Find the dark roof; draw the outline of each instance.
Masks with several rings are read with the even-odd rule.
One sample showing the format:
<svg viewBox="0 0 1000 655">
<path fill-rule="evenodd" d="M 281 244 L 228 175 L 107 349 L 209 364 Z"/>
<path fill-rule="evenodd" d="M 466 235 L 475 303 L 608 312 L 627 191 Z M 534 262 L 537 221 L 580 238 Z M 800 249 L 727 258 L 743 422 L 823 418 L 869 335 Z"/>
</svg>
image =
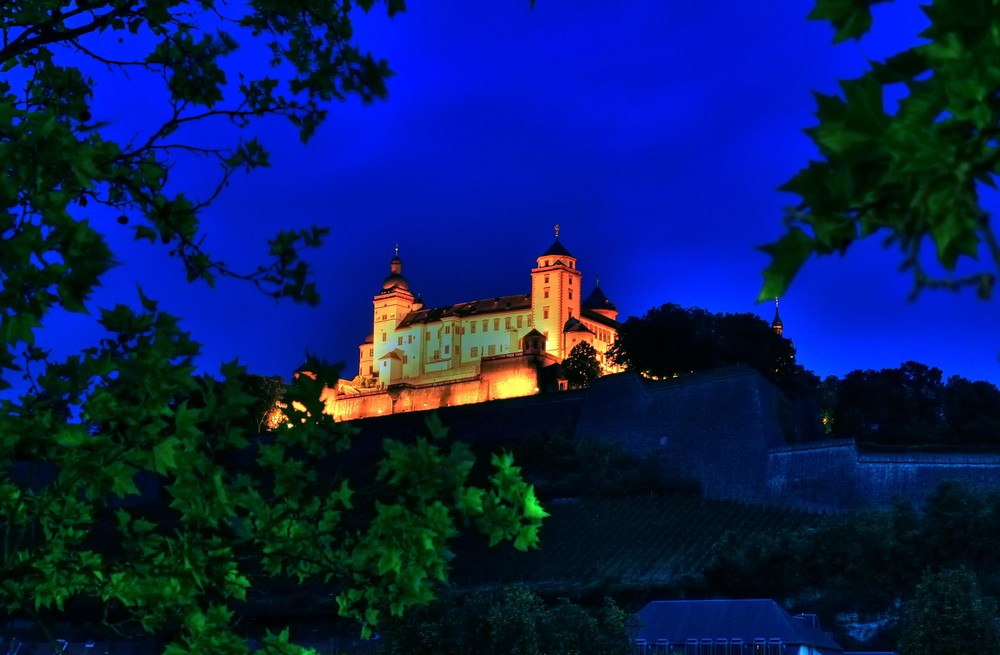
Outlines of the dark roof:
<svg viewBox="0 0 1000 655">
<path fill-rule="evenodd" d="M 655 643 L 657 639 L 667 639 L 672 644 L 684 644 L 687 639 L 742 639 L 744 643 L 752 643 L 756 639 L 781 639 L 784 644 L 802 644 L 812 646 L 825 654 L 840 654 L 844 651 L 833 639 L 804 620 L 792 616 L 773 600 L 717 600 L 685 601 L 652 601 L 639 611 L 640 628 L 637 637 Z"/>
<path fill-rule="evenodd" d="M 582 307 L 593 310 L 606 310 L 617 311 L 616 306 L 610 301 L 599 287 L 595 287 L 589 296 L 582 302 Z"/>
<path fill-rule="evenodd" d="M 553 244 L 540 256 L 559 256 L 574 257 L 561 243 L 557 237 Z"/>
<path fill-rule="evenodd" d="M 621 324 L 618 322 L 591 309 L 582 306 L 581 311 L 581 317 L 582 317 L 595 322 L 617 330 L 621 328 Z"/>
<path fill-rule="evenodd" d="M 562 331 L 565 333 L 576 332 L 584 332 L 592 334 L 594 333 L 575 317 L 567 320 Z"/>
<path fill-rule="evenodd" d="M 415 324 L 423 324 L 436 322 L 451 317 L 463 318 L 502 312 L 524 310 L 531 309 L 531 301 L 530 294 L 520 294 L 461 303 L 449 306 L 412 311 L 406 315 L 400 323 L 397 329 L 405 328 Z"/>
</svg>

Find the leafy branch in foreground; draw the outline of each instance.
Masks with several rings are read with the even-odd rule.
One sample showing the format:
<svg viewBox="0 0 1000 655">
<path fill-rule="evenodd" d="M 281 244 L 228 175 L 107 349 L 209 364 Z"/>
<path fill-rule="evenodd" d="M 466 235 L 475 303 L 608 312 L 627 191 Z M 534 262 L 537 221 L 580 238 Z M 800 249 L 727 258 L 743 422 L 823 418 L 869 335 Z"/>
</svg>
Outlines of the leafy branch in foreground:
<svg viewBox="0 0 1000 655">
<path fill-rule="evenodd" d="M 996 177 L 1000 170 L 1000 64 L 1000 17 L 992 3 L 973 0 L 935 0 L 922 7 L 931 24 L 920 36 L 926 42 L 871 64 L 870 69 L 858 78 L 841 81 L 841 95 L 816 94 L 818 125 L 806 131 L 820 150 L 820 160 L 811 162 L 781 188 L 799 196 L 800 202 L 786 214 L 786 233 L 775 242 L 761 247 L 773 259 L 764 272 L 760 301 L 782 295 L 803 264 L 813 255 L 843 254 L 854 241 L 879 233 L 885 236 L 885 245 L 897 245 L 902 253 L 902 269 L 913 274 L 913 296 L 925 289 L 974 289 L 981 299 L 991 298 L 1000 270 L 1000 246 L 990 214 L 983 207 L 981 192 L 996 189 Z M 872 25 L 871 0 L 818 0 L 809 18 L 829 21 L 836 29 L 835 42 L 862 38 Z M 883 98 L 899 89 L 906 92 L 894 110 L 887 110 Z M 933 263 L 928 261 L 925 245 L 933 245 Z"/>
<path fill-rule="evenodd" d="M 373 9 L 375 0 L 311 0 L 299 2 L 252 0 L 234 7 L 209 0 L 81 0 L 69 3 L 27 0 L 0 5 L 0 390 L 19 372 L 28 382 L 23 394 L 0 399 L 0 605 L 5 616 L 31 621 L 43 635 L 54 621 L 94 626 L 100 635 L 155 636 L 171 655 L 246 653 L 244 618 L 275 629 L 263 639 L 270 651 L 295 654 L 286 625 L 268 625 L 265 601 L 289 589 L 335 595 L 342 615 L 357 620 L 368 635 L 386 610 L 393 615 L 432 598 L 435 584 L 447 576 L 448 545 L 462 524 L 473 525 L 493 543 L 511 539 L 520 550 L 534 546 L 544 513 L 509 455 L 495 455 L 486 484 L 473 484 L 474 460 L 464 445 L 447 441 L 440 423 L 429 423 L 429 439 L 385 444 L 381 455 L 322 412 L 321 390 L 337 373 L 314 359 L 306 364 L 315 377 L 301 376 L 283 391 L 290 427 L 248 439 L 247 423 L 259 424 L 260 409 L 245 371 L 235 363 L 223 365 L 219 379 L 197 372 L 198 344 L 140 291 L 137 305 L 101 309 L 95 319 L 104 337 L 75 355 L 55 359 L 35 332 L 56 309 L 90 314 L 92 293 L 116 260 L 102 232 L 115 224 L 132 225 L 137 239 L 159 242 L 182 263 L 188 280 L 245 279 L 271 296 L 316 304 L 319 298 L 301 250 L 320 246 L 327 228 L 285 229 L 268 242 L 270 261 L 251 272 L 237 272 L 207 253 L 200 217 L 237 170 L 268 166 L 267 151 L 254 137 L 223 146 L 204 144 L 190 128 L 203 122 L 244 127 L 263 117 L 284 116 L 308 139 L 326 115 L 328 101 L 356 96 L 366 101 L 386 96 L 387 65 L 362 52 L 352 37 L 351 11 Z M 96 72 L 126 76 L 151 96 L 157 84 L 165 97 L 166 118 L 132 139 L 116 139 L 108 121 L 92 112 Z M 195 157 L 210 157 L 221 167 L 217 185 L 201 200 L 189 199 L 169 174 Z M 224 64 L 243 38 L 264 41 L 270 55 L 233 79 Z M 401 0 L 381 3 L 391 17 L 404 8 Z"/>
</svg>

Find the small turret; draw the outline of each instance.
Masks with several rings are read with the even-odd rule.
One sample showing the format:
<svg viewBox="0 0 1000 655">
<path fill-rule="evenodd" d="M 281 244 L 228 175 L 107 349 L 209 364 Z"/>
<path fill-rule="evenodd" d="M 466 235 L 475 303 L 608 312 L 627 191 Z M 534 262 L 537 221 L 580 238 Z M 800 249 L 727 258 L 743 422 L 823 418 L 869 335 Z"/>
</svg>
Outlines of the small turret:
<svg viewBox="0 0 1000 655">
<path fill-rule="evenodd" d="M 778 304 L 779 300 L 776 296 L 775 301 L 775 315 L 771 325 L 772 328 L 777 335 L 782 336 L 783 334 L 783 324 L 780 317 Z"/>
<path fill-rule="evenodd" d="M 617 320 L 618 311 L 616 305 L 610 301 L 600 288 L 599 283 L 599 276 L 594 289 L 584 301 L 582 305 L 583 308 L 591 310 L 612 320 Z"/>
</svg>

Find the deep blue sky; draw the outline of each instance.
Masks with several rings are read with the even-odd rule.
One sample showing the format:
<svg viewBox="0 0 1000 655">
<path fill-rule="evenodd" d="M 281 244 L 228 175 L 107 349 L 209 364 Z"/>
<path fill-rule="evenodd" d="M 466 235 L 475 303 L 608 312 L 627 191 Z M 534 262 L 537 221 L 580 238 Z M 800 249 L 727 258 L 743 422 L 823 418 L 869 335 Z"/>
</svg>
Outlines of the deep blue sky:
<svg viewBox="0 0 1000 655">
<path fill-rule="evenodd" d="M 804 20 L 812 4 L 805 0 L 764 3 L 598 2 L 591 0 L 538 0 L 534 10 L 517 1 L 483 3 L 415 2 L 395 20 L 372 16 L 358 21 L 359 41 L 394 69 L 388 102 L 365 106 L 356 101 L 332 106 L 329 120 L 305 147 L 285 121 L 268 122 L 255 129 L 272 151 L 272 168 L 238 178 L 203 218 L 209 246 L 234 268 L 251 269 L 265 251 L 265 239 L 280 228 L 324 224 L 333 228 L 327 246 L 312 255 L 323 303 L 316 309 L 269 301 L 247 285 L 222 281 L 215 291 L 185 283 L 178 265 L 157 247 L 129 242 L 130 229 L 105 220 L 123 265 L 110 276 L 96 304 L 134 299 L 137 281 L 204 344 L 203 367 L 237 357 L 255 373 L 289 375 L 308 350 L 355 369 L 358 344 L 371 329 L 372 295 L 379 290 L 397 241 L 411 287 L 431 306 L 528 291 L 534 258 L 552 243 L 552 225 L 562 225 L 562 242 L 577 256 L 589 290 L 595 277 L 626 318 L 668 301 L 723 312 L 753 311 L 771 320 L 773 304 L 754 304 L 767 258 L 754 247 L 780 235 L 782 210 L 795 199 L 776 190 L 815 153 L 803 129 L 815 123 L 812 90 L 833 93 L 837 79 L 857 75 L 867 62 L 914 42 L 924 20 L 911 2 L 876 7 L 876 34 L 859 44 L 832 45 L 829 25 Z M 781 303 L 781 315 L 802 364 L 823 376 L 917 359 L 953 374 L 1000 383 L 1000 302 L 984 303 L 967 294 L 928 293 L 908 304 L 911 281 L 897 270 L 899 255 L 875 242 L 856 245 L 846 256 L 810 261 Z M 103 80 L 95 90 L 99 111 L 124 135 L 164 111 L 138 79 L 131 87 Z M 65 352 L 95 338 L 79 319 L 57 320 L 45 338 Z M 196 195 L 208 189 L 212 165 L 202 160 L 174 172 L 174 182 Z M 249 68 L 257 51 L 251 44 L 234 64 Z M 218 124 L 201 131 L 214 140 L 229 128 Z"/>
</svg>

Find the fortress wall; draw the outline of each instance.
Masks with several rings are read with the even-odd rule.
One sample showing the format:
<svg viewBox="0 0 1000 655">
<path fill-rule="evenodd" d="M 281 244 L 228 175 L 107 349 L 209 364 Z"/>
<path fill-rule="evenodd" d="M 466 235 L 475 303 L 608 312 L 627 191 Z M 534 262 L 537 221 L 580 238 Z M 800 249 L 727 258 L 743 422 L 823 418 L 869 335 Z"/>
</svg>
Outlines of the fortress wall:
<svg viewBox="0 0 1000 655">
<path fill-rule="evenodd" d="M 790 503 L 805 509 L 824 511 L 836 511 L 862 504 L 863 496 L 859 489 L 856 448 L 853 442 L 835 441 L 772 450 L 768 456 L 768 467 L 769 493 L 774 502 Z"/>
<path fill-rule="evenodd" d="M 481 380 L 474 379 L 420 387 L 405 387 L 390 390 L 389 395 L 394 396 L 393 413 L 399 413 L 432 409 L 448 406 L 469 404 L 483 401 L 483 386 Z"/>
<path fill-rule="evenodd" d="M 859 451 L 853 442 L 827 442 L 819 444 L 772 450 L 769 455 L 768 468 L 772 498 L 807 509 L 834 510 L 858 509 L 867 506 L 888 507 L 901 499 L 919 505 L 940 484 L 947 481 L 957 481 L 970 488 L 1000 489 L 1000 455 L 985 455 L 958 453 L 875 453 Z"/>
<path fill-rule="evenodd" d="M 363 417 L 392 414 L 392 401 L 387 392 L 379 393 L 368 393 L 356 395 L 348 395 L 336 396 L 329 394 L 324 398 L 326 406 L 325 413 L 333 416 L 336 421 L 348 421 Z"/>
<path fill-rule="evenodd" d="M 629 374 L 611 376 L 597 380 L 585 397 L 576 433 L 579 438 L 612 439 L 637 456 L 658 458 L 667 474 L 675 477 L 700 479 L 705 496 L 736 499 L 751 502 L 766 502 L 770 500 L 767 477 L 767 454 L 770 446 L 784 443 L 778 419 L 778 393 L 770 383 L 749 368 L 740 367 L 689 375 L 670 381 L 648 382 Z"/>
<path fill-rule="evenodd" d="M 916 504 L 922 503 L 930 493 L 942 483 L 948 481 L 957 481 L 969 488 L 997 490 L 1000 486 L 1000 455 L 985 455 L 961 453 L 867 453 L 861 452 L 857 462 L 859 485 L 859 493 L 873 504 L 888 506 L 902 497 Z"/>
<path fill-rule="evenodd" d="M 486 359 L 482 361 L 480 374 L 483 384 L 481 400 L 495 400 L 526 396 L 537 393 L 539 386 L 538 372 L 533 357 L 522 355 L 512 357 L 506 357 L 495 359 Z"/>
</svg>

